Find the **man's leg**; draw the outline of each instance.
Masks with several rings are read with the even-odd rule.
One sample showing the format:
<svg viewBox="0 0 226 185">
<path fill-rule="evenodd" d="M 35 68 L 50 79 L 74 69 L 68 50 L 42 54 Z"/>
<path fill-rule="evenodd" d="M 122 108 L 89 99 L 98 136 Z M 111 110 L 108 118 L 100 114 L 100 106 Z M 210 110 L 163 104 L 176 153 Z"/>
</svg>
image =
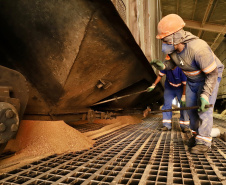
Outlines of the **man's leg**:
<svg viewBox="0 0 226 185">
<path fill-rule="evenodd" d="M 186 110 L 181 110 L 180 113 L 180 121 L 179 121 L 181 129 L 182 129 L 182 131 L 187 128 L 187 131 L 189 131 L 189 126 L 190 124 L 189 117 Z M 184 89 L 180 88 L 176 91 L 176 96 L 177 96 L 179 103 L 180 101 L 182 96 L 183 90 Z"/>
<path fill-rule="evenodd" d="M 199 88 L 200 85 L 202 85 L 198 83 L 194 83 L 188 82 L 186 88 L 186 105 L 187 107 L 196 106 L 198 105 L 198 100 L 197 102 L 198 97 L 197 92 L 198 94 Z M 187 110 L 188 115 L 190 119 L 190 128 L 191 128 L 193 132 L 198 133 L 198 129 L 200 121 L 197 109 L 190 109 L 192 110 Z"/>
<path fill-rule="evenodd" d="M 198 135 L 196 137 L 196 142 L 198 143 L 205 144 L 205 145 L 210 147 L 211 146 L 211 142 L 212 140 L 211 136 L 210 136 L 213 124 L 213 108 L 215 107 L 211 107 L 205 112 L 200 112 L 198 113 L 200 118 L 202 122 L 198 130 Z M 211 96 L 209 98 L 209 103 L 213 105 L 214 106 L 217 96 L 219 85 L 221 79 L 219 77 L 218 80 L 215 86 Z"/>
<path fill-rule="evenodd" d="M 175 97 L 174 92 L 173 90 L 166 88 L 165 87 L 164 94 L 164 104 L 162 108 L 162 110 L 171 109 L 172 107 L 172 102 L 174 98 Z M 171 129 L 172 125 L 171 124 L 172 112 L 163 112 L 163 126 L 168 127 L 166 128 Z"/>
<path fill-rule="evenodd" d="M 199 128 L 198 130 L 198 134 L 195 139 L 196 139 L 196 143 L 197 145 L 191 148 L 191 153 L 198 154 L 203 154 L 207 152 L 211 146 L 211 144 L 212 138 L 210 137 L 211 129 L 212 131 L 213 119 L 213 108 L 214 107 L 210 108 L 205 112 L 199 112 L 199 116 L 202 123 Z M 211 96 L 209 98 L 209 103 L 214 105 L 216 100 L 218 89 L 221 78 L 218 78 L 217 82 L 215 86 Z"/>
</svg>

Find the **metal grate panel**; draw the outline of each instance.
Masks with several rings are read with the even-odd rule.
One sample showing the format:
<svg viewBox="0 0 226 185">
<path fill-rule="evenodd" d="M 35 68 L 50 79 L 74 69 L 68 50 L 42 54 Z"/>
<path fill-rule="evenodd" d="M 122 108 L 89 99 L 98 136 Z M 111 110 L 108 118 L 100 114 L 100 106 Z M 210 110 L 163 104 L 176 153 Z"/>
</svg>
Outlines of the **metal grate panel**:
<svg viewBox="0 0 226 185">
<path fill-rule="evenodd" d="M 74 153 L 70 153 L 62 155 L 53 155 L 20 168 L 0 175 L 0 184 L 4 185 L 13 184 L 59 184 L 64 185 L 71 184 L 94 185 L 108 185 L 112 184 L 127 185 L 152 185 L 175 184 L 190 185 L 194 184 L 205 185 L 209 184 L 214 185 L 226 184 L 226 149 L 225 142 L 219 139 L 214 139 L 214 144 L 218 150 L 213 150 L 204 155 L 198 155 L 190 154 L 187 147 L 184 143 L 190 136 L 181 132 L 179 126 L 177 118 L 173 120 L 173 131 L 162 132 L 157 129 L 161 126 L 161 118 L 155 118 L 153 119 L 147 119 L 142 123 L 134 125 L 129 125 L 125 127 L 108 134 L 98 137 L 94 147 L 90 149 Z"/>
</svg>

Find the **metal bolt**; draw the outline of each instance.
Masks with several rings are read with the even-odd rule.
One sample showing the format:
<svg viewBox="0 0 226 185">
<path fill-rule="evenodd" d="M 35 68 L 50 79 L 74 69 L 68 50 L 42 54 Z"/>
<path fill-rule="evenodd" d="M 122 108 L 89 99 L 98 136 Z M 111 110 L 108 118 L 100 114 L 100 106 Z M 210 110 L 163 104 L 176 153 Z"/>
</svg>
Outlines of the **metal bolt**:
<svg viewBox="0 0 226 185">
<path fill-rule="evenodd" d="M 13 111 L 9 109 L 9 111 L 8 109 L 5 113 L 6 118 L 12 118 L 14 116 L 14 112 Z"/>
<path fill-rule="evenodd" d="M 103 87 L 103 85 L 104 84 L 101 83 L 97 84 L 97 88 L 99 88 L 99 89 Z"/>
<path fill-rule="evenodd" d="M 4 124 L 5 123 L 0 123 L 0 132 L 1 132 L 5 131 L 6 127 Z"/>
<path fill-rule="evenodd" d="M 18 125 L 16 124 L 12 124 L 11 127 L 11 131 L 15 132 L 16 131 L 18 130 Z"/>
</svg>

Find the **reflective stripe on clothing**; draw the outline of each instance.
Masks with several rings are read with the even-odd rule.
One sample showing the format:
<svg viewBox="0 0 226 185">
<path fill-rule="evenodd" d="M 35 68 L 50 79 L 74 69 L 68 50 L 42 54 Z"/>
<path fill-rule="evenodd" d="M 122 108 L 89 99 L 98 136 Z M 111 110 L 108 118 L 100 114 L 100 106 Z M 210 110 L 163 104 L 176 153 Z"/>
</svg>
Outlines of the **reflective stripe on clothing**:
<svg viewBox="0 0 226 185">
<path fill-rule="evenodd" d="M 182 82 L 185 82 L 187 79 L 185 75 L 179 67 L 177 67 L 171 70 L 162 70 L 159 72 L 159 76 L 162 77 L 165 75 L 166 75 L 165 86 L 165 88 L 169 87 L 170 89 L 170 87 L 175 88 L 181 88 L 182 86 Z"/>
<path fill-rule="evenodd" d="M 185 125 L 189 125 L 190 123 L 190 121 L 179 121 L 179 123 Z"/>
<path fill-rule="evenodd" d="M 182 84 L 186 85 L 186 81 L 182 81 Z"/>
<path fill-rule="evenodd" d="M 193 130 L 192 129 L 192 134 L 195 135 L 197 135 L 197 132 Z"/>
<path fill-rule="evenodd" d="M 197 140 L 202 140 L 206 142 L 211 143 L 212 139 L 212 137 L 205 137 L 198 135 L 196 137 Z"/>
<path fill-rule="evenodd" d="M 209 66 L 202 70 L 203 72 L 207 74 L 213 71 L 217 66 L 216 61 L 215 63 L 215 59 L 214 62 Z"/>
<path fill-rule="evenodd" d="M 174 89 L 175 88 L 170 85 L 170 87 L 166 86 L 165 85 L 164 96 L 164 104 L 161 110 L 172 109 L 172 102 L 175 97 L 177 97 L 179 102 L 181 100 L 183 89 L 179 87 Z M 163 112 L 163 126 L 165 126 L 170 129 L 171 129 L 172 125 L 171 126 L 172 112 Z M 189 121 L 189 118 L 186 112 L 187 111 L 181 110 L 180 113 L 180 120 L 183 121 Z M 180 124 L 180 125 L 182 129 L 186 127 L 188 127 L 188 125 Z"/>
<path fill-rule="evenodd" d="M 181 70 L 183 71 L 185 75 L 190 76 L 195 76 L 201 73 L 202 71 L 201 70 L 193 71 L 187 71 Z"/>
<path fill-rule="evenodd" d="M 217 66 L 216 61 L 216 57 L 213 53 L 213 50 L 212 53 L 214 60 L 211 64 L 202 70 L 203 72 L 207 74 L 213 71 Z"/>
<path fill-rule="evenodd" d="M 177 84 L 172 83 L 169 81 L 168 81 L 170 85 L 174 86 L 172 87 L 177 87 L 181 86 L 181 83 Z"/>
<path fill-rule="evenodd" d="M 213 124 L 213 107 L 211 107 L 205 112 L 194 110 L 189 110 L 187 111 L 189 115 L 190 119 L 190 126 L 192 130 L 196 131 L 199 135 L 196 139 L 197 142 L 204 144 L 208 146 L 211 146 L 211 142 L 209 142 L 212 128 Z M 189 106 L 194 106 L 198 105 L 198 96 L 199 98 L 203 88 L 203 86 L 205 82 L 192 82 L 188 81 L 186 89 L 186 99 L 190 100 L 186 102 L 186 106 L 191 107 Z M 219 78 L 218 78 L 212 93 L 210 97 L 209 98 L 209 103 L 214 105 L 216 100 L 219 84 L 221 79 Z"/>
<path fill-rule="evenodd" d="M 171 123 L 171 120 L 167 120 L 165 119 L 161 122 L 166 123 Z"/>
<path fill-rule="evenodd" d="M 159 71 L 159 75 L 162 76 L 166 75 L 165 74 Z"/>
</svg>

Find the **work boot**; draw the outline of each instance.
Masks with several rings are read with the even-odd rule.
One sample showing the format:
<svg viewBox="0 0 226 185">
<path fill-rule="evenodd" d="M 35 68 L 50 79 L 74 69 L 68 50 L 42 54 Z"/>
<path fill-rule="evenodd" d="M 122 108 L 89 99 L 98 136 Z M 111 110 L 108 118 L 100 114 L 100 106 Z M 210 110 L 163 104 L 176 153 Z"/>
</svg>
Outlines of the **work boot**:
<svg viewBox="0 0 226 185">
<path fill-rule="evenodd" d="M 190 138 L 189 139 L 187 143 L 187 146 L 190 148 L 195 146 L 196 145 L 196 141 L 195 136 L 193 136 Z"/>
<path fill-rule="evenodd" d="M 189 133 L 190 131 L 190 129 L 186 127 L 182 129 L 182 132 L 185 133 Z"/>
<path fill-rule="evenodd" d="M 167 128 L 169 127 L 163 126 L 163 127 L 159 129 L 162 131 L 170 131 L 172 129 Z"/>
<path fill-rule="evenodd" d="M 211 148 L 210 147 L 203 144 L 197 144 L 196 146 L 192 147 L 190 153 L 195 154 L 205 154 L 207 152 L 209 152 L 207 151 Z"/>
</svg>

